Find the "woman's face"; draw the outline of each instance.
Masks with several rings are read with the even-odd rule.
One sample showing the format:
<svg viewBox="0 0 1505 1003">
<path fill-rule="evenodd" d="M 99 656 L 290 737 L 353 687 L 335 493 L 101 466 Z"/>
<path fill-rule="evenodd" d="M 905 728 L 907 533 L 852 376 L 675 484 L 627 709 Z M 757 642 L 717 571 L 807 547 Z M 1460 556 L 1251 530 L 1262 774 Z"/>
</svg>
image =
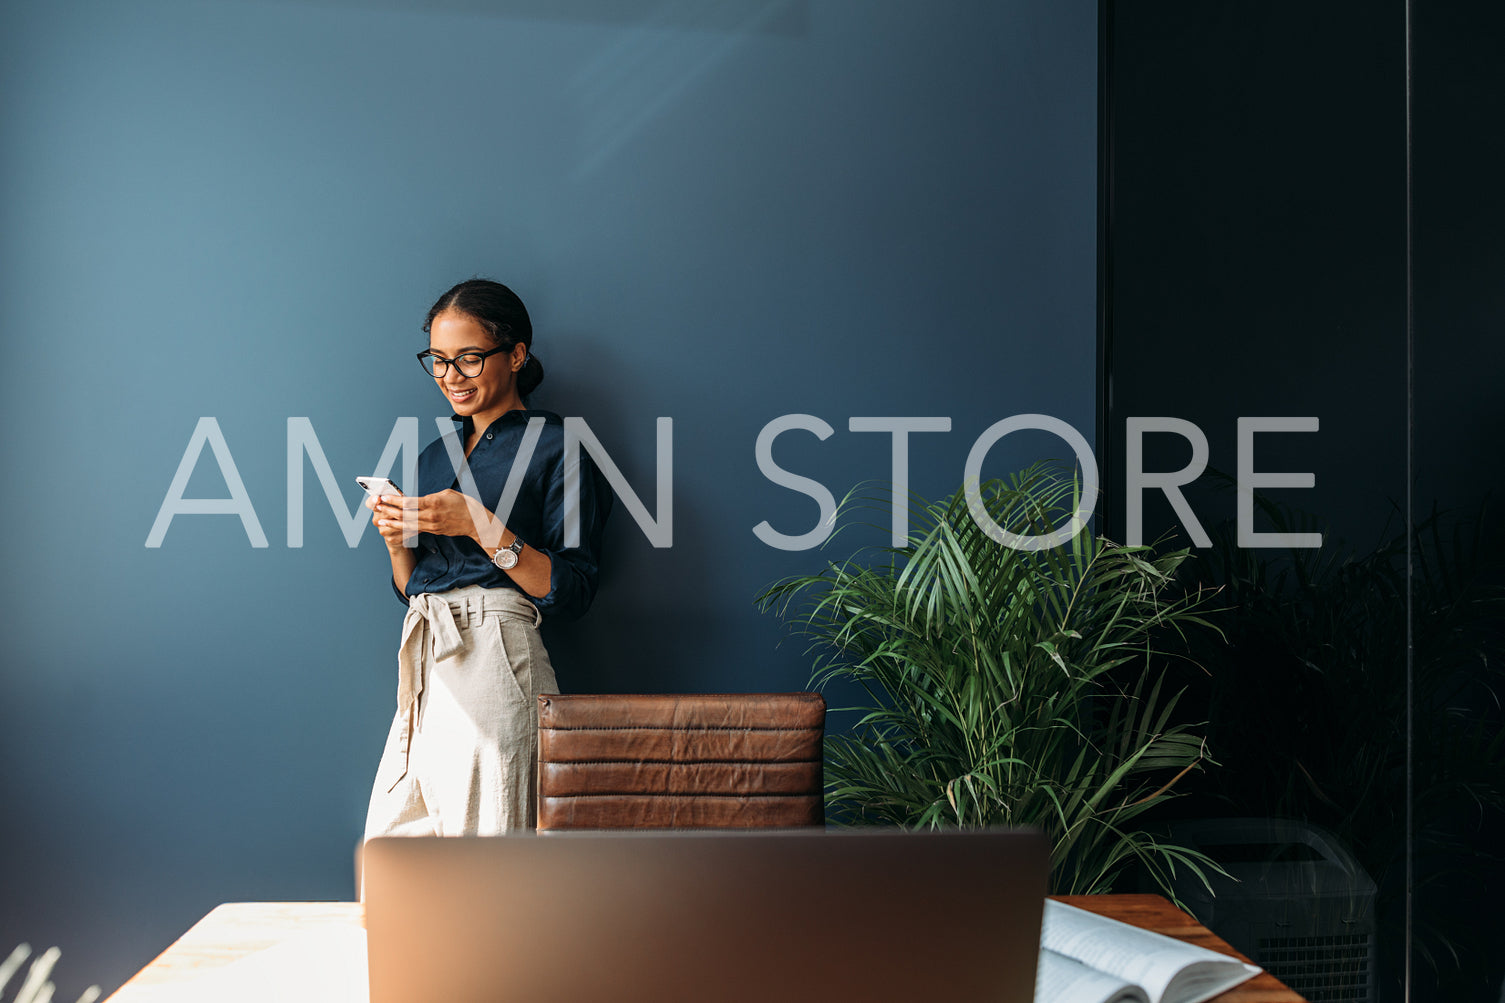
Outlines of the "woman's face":
<svg viewBox="0 0 1505 1003">
<path fill-rule="evenodd" d="M 486 424 L 510 410 L 523 408 L 523 404 L 516 388 L 516 373 L 526 358 L 526 346 L 520 343 L 510 351 L 487 356 L 479 375 L 472 377 L 464 376 L 456 365 L 449 365 L 444 375 L 435 377 L 436 382 L 458 415 L 472 417 L 479 424 Z M 437 315 L 430 325 L 429 350 L 449 360 L 469 352 L 485 352 L 497 347 L 484 327 L 474 317 L 454 309 L 448 309 Z"/>
</svg>

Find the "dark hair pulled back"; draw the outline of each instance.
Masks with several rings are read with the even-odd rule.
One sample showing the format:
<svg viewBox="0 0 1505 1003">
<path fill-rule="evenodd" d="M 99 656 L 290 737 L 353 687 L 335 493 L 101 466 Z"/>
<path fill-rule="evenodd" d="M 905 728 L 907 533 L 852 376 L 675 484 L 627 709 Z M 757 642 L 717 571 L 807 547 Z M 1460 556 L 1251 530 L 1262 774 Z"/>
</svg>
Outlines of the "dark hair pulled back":
<svg viewBox="0 0 1505 1003">
<path fill-rule="evenodd" d="M 532 351 L 532 326 L 527 310 L 520 298 L 508 287 L 498 282 L 477 278 L 461 282 L 443 294 L 428 312 L 422 330 L 429 332 L 434 318 L 446 310 L 454 309 L 471 317 L 484 327 L 498 348 L 512 349 L 519 342 L 529 347 L 526 362 L 517 375 L 518 395 L 527 397 L 543 382 L 544 368 Z"/>
</svg>

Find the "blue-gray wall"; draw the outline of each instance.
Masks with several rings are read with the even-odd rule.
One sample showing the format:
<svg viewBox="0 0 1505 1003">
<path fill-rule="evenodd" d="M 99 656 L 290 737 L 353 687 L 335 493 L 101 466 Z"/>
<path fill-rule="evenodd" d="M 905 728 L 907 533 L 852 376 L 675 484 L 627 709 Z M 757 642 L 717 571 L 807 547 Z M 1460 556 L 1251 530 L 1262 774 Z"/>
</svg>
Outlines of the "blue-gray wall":
<svg viewBox="0 0 1505 1003">
<path fill-rule="evenodd" d="M 59 999 L 90 980 L 115 985 L 221 900 L 349 898 L 352 851 L 394 695 L 398 605 L 375 532 L 348 549 L 311 465 L 304 463 L 305 544 L 288 547 L 287 418 L 307 416 L 351 507 L 399 416 L 419 416 L 425 442 L 445 406 L 415 362 L 424 310 L 447 285 L 476 273 L 511 283 L 529 304 L 549 377 L 534 404 L 587 419 L 652 510 L 655 418 L 673 417 L 674 546 L 656 551 L 620 506 L 612 519 L 602 593 L 587 619 L 549 634 L 566 690 L 779 690 L 805 687 L 808 661 L 752 599 L 773 578 L 817 567 L 821 554 L 775 551 L 751 533 L 760 520 L 795 535 L 814 524 L 816 503 L 764 479 L 753 456 L 758 430 L 780 414 L 814 413 L 837 429 L 825 443 L 798 431 L 778 439 L 777 461 L 842 493 L 859 481 L 889 477 L 889 437 L 846 431 L 850 416 L 950 416 L 954 431 L 913 437 L 911 486 L 933 496 L 956 488 L 970 444 L 993 422 L 1021 411 L 1050 413 L 1093 437 L 1096 13 L 1095 3 L 773 0 L 470 3 L 60 0 L 0 12 L 0 317 L 5 445 L 0 495 L 10 558 L 0 679 L 0 753 L 7 764 L 0 811 L 0 950 L 21 939 L 63 946 Z M 144 542 L 200 416 L 215 416 L 270 545 L 257 550 L 231 515 L 179 515 L 155 550 Z M 991 475 L 1066 447 L 1042 433 L 1009 437 L 984 468 Z M 187 494 L 223 498 L 226 484 L 205 450 Z"/>
</svg>

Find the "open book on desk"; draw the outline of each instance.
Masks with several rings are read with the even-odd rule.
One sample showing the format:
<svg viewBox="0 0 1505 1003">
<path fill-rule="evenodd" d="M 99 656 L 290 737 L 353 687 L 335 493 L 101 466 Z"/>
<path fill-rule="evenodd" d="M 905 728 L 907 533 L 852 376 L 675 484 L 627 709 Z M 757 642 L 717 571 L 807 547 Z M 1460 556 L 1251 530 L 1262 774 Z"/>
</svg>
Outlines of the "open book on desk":
<svg viewBox="0 0 1505 1003">
<path fill-rule="evenodd" d="M 1224 954 L 1046 899 L 1035 993 L 1035 1003 L 1200 1003 L 1259 974 L 1263 970 Z"/>
</svg>

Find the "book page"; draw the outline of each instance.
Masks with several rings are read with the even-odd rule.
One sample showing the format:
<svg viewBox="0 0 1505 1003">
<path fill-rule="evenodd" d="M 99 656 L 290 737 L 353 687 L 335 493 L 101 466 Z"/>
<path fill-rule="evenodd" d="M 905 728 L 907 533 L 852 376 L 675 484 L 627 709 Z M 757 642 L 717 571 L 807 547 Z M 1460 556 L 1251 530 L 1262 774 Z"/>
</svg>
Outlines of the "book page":
<svg viewBox="0 0 1505 1003">
<path fill-rule="evenodd" d="M 1262 969 L 1222 954 L 1047 899 L 1042 930 L 1042 948 L 1062 954 L 1143 988 L 1151 1003 L 1199 1003 L 1258 974 Z M 1183 979 L 1176 979 L 1185 969 L 1188 975 Z"/>
<path fill-rule="evenodd" d="M 1147 1003 L 1147 997 L 1140 987 L 1128 985 L 1104 972 L 1087 966 L 1072 958 L 1047 950 L 1042 950 L 1038 964 L 1034 997 L 1035 1003 Z"/>
</svg>

